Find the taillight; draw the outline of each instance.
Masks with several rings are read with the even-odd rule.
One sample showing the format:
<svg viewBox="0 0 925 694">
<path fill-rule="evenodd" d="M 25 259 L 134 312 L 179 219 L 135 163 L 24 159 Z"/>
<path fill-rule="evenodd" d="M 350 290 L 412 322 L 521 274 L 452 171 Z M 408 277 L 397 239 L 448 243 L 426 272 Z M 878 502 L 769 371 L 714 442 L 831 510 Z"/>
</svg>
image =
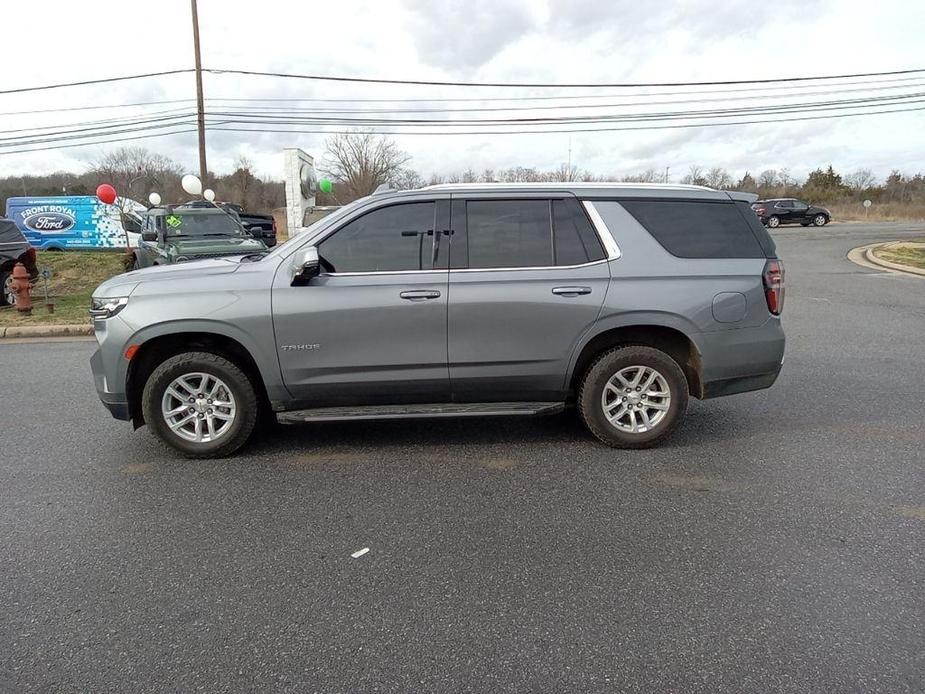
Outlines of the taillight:
<svg viewBox="0 0 925 694">
<path fill-rule="evenodd" d="M 756 213 L 757 213 L 760 215 L 761 215 L 765 214 L 766 210 L 766 208 L 760 207 L 755 209 Z"/>
<path fill-rule="evenodd" d="M 273 217 L 272 222 L 272 231 L 274 235 L 277 233 L 277 225 L 275 217 Z"/>
<path fill-rule="evenodd" d="M 774 315 L 780 315 L 782 311 L 784 299 L 784 270 L 783 263 L 777 259 L 769 259 L 766 263 L 763 274 L 763 280 L 767 304 L 769 311 Z"/>
</svg>

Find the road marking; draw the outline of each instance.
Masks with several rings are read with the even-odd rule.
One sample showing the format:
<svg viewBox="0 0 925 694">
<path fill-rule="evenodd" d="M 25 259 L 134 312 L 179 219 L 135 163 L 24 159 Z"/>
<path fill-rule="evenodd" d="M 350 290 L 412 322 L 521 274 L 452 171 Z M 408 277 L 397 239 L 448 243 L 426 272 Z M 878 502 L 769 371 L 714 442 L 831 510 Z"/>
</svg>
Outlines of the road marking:
<svg viewBox="0 0 925 694">
<path fill-rule="evenodd" d="M 370 551 L 371 550 L 367 547 L 366 547 L 351 554 L 351 557 L 355 559 L 360 557 L 364 555 Z"/>
</svg>

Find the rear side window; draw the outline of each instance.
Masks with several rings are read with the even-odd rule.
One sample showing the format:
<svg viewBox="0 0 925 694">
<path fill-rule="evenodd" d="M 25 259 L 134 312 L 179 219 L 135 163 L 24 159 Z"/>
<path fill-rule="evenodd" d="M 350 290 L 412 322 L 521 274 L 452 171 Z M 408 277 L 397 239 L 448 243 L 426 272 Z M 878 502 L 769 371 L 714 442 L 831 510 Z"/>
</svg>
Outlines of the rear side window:
<svg viewBox="0 0 925 694">
<path fill-rule="evenodd" d="M 621 200 L 621 205 L 672 255 L 684 258 L 760 258 L 765 256 L 745 217 L 741 214 L 736 204 L 732 202 L 676 201 L 666 200 Z"/>
<path fill-rule="evenodd" d="M 596 233 L 576 199 L 553 200 L 553 222 L 556 265 L 576 265 L 604 259 L 605 252 Z"/>
<path fill-rule="evenodd" d="M 469 268 L 490 268 L 547 266 L 552 264 L 552 236 L 550 231 L 549 202 L 545 200 L 525 200 L 481 201 L 467 201 L 467 231 Z"/>
<path fill-rule="evenodd" d="M 374 210 L 348 223 L 319 245 L 319 252 L 324 270 L 333 273 L 399 271 L 430 269 L 432 253 L 435 207 L 433 202 L 395 205 Z"/>
<path fill-rule="evenodd" d="M 554 200 L 544 199 L 508 200 L 470 200 L 465 202 L 466 229 L 464 234 L 454 237 L 452 267 L 491 268 L 545 267 L 578 265 L 605 258 L 605 253 L 594 229 L 583 212 L 577 200 L 571 198 Z M 454 215 L 462 213 L 454 204 Z M 467 254 L 468 262 L 463 260 Z"/>
<path fill-rule="evenodd" d="M 776 247 L 774 242 L 768 231 L 761 222 L 754 210 L 755 204 L 749 207 L 747 203 L 743 201 L 737 201 L 735 204 L 746 221 L 753 234 L 756 238 L 763 251 L 765 256 L 771 258 L 776 256 Z"/>
</svg>

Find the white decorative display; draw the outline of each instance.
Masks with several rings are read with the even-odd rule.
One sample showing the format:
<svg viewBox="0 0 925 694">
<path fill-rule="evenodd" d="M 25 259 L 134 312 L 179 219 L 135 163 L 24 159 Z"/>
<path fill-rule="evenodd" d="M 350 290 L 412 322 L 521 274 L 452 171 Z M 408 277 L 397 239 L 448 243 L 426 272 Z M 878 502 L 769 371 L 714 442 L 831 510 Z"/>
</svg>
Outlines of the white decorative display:
<svg viewBox="0 0 925 694">
<path fill-rule="evenodd" d="M 317 180 L 312 157 L 299 148 L 289 148 L 284 150 L 284 172 L 288 233 L 290 237 L 302 231 L 305 225 L 304 221 L 307 213 L 316 205 L 315 196 L 317 185 Z"/>
</svg>

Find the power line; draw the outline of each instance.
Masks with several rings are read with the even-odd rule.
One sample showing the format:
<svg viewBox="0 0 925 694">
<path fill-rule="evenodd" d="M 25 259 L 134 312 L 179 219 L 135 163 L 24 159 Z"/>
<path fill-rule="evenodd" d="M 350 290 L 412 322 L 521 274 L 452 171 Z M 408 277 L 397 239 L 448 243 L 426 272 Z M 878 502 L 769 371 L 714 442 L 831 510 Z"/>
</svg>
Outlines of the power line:
<svg viewBox="0 0 925 694">
<path fill-rule="evenodd" d="M 917 106 L 912 108 L 904 108 L 862 112 L 831 114 L 786 118 L 659 125 L 630 126 L 595 128 L 569 128 L 490 131 L 455 131 L 443 132 L 425 131 L 392 133 L 385 131 L 378 131 L 382 134 L 396 134 L 404 136 L 463 135 L 506 135 L 638 131 L 648 131 L 777 123 L 794 122 L 923 111 L 925 106 Z M 196 132 L 196 127 L 176 131 L 152 133 L 144 135 L 49 146 L 4 151 L 3 154 L 15 154 L 117 143 Z M 285 129 L 225 127 L 217 125 L 211 129 L 215 131 L 249 133 L 318 134 L 349 134 L 351 130 L 311 129 Z M 145 129 L 140 127 L 132 132 Z"/>
<path fill-rule="evenodd" d="M 61 83 L 39 86 L 0 90 L 0 94 L 8 94 L 48 90 L 71 87 L 115 82 L 188 73 L 194 71 L 190 68 L 166 71 L 156 72 L 114 77 L 80 81 L 67 83 Z"/>
<path fill-rule="evenodd" d="M 513 112 L 614 108 L 695 103 L 707 103 L 779 99 L 791 96 L 821 96 L 874 91 L 899 88 L 899 86 L 890 87 L 804 92 L 798 95 L 782 94 L 766 94 L 736 97 L 717 97 L 663 101 L 647 101 L 592 104 L 566 104 L 515 106 L 501 106 L 468 108 L 464 107 L 454 108 L 374 108 L 362 109 L 340 108 L 299 108 L 276 106 L 253 106 L 251 110 L 260 108 L 264 111 L 276 111 L 290 113 L 334 113 L 338 114 L 397 113 L 464 113 L 487 112 Z M 925 82 L 917 82 L 903 87 L 924 87 Z M 235 100 L 207 99 L 207 102 L 230 101 Z"/>
<path fill-rule="evenodd" d="M 663 125 L 652 125 L 629 127 L 582 128 L 539 129 L 492 131 L 447 131 L 443 132 L 425 131 L 403 131 L 399 132 L 383 131 L 376 131 L 377 134 L 385 134 L 406 136 L 461 135 L 503 135 L 604 132 L 661 130 L 777 123 L 806 121 L 921 111 L 925 110 L 925 106 L 911 108 L 822 115 L 788 118 L 717 122 Z M 219 131 L 261 133 L 318 134 L 351 134 L 353 130 L 290 129 L 239 128 L 215 126 L 212 130 Z"/>
<path fill-rule="evenodd" d="M 743 80 L 693 81 L 694 82 L 612 83 L 540 83 L 518 82 L 477 82 L 421 80 L 355 77 L 308 74 L 301 74 L 229 69 L 204 69 L 204 72 L 217 75 L 228 74 L 322 81 L 380 84 L 393 84 L 431 86 L 519 88 L 625 88 L 658 87 L 707 86 L 758 84 L 785 83 L 902 75 L 925 72 L 925 68 L 863 73 L 854 73 L 835 75 L 791 77 Z"/>
</svg>

